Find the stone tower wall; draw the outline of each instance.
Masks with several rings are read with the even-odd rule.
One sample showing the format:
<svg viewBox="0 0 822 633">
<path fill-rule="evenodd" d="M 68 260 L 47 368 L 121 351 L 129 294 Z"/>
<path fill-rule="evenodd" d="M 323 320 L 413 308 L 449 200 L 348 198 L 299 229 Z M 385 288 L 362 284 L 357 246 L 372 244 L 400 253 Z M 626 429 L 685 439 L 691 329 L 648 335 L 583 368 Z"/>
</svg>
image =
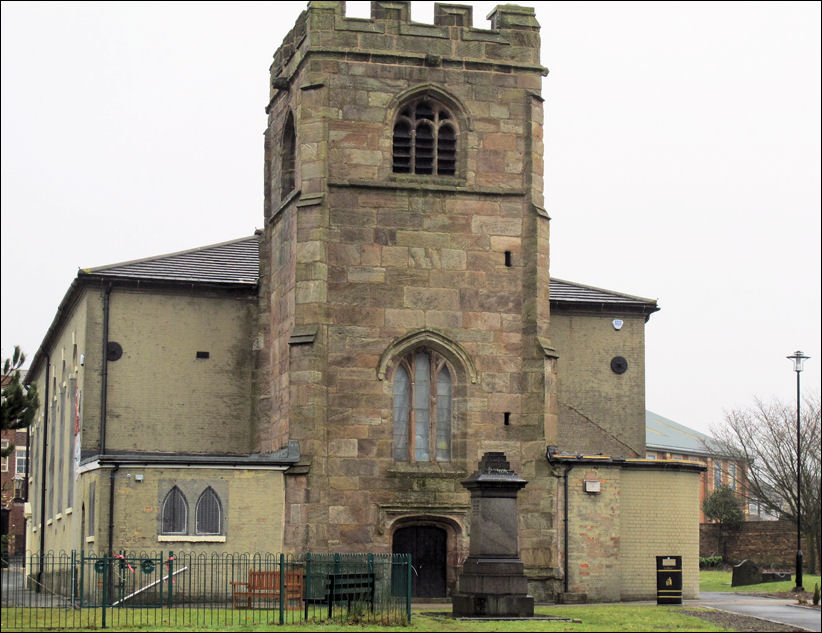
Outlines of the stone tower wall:
<svg viewBox="0 0 822 633">
<path fill-rule="evenodd" d="M 458 560 L 468 551 L 468 494 L 460 484 L 486 451 L 502 451 L 529 484 L 519 499 L 521 557 L 532 577 L 551 578 L 556 567 L 553 481 L 544 458 L 546 445 L 556 440 L 556 390 L 551 346 L 548 336 L 548 221 L 542 197 L 542 113 L 539 27 L 531 9 L 506 4 L 491 13 L 491 29 L 474 29 L 470 6 L 436 5 L 434 26 L 409 21 L 409 2 L 372 2 L 372 19 L 345 18 L 342 2 L 312 2 L 273 58 L 266 149 L 266 224 L 262 249 L 262 322 L 258 368 L 261 382 L 259 445 L 262 451 L 279 448 L 289 439 L 299 440 L 306 463 L 287 476 L 286 547 L 311 550 L 390 551 L 392 529 L 401 524 L 432 522 L 449 530 L 449 585 L 455 580 Z M 423 342 L 445 356 L 455 376 L 451 462 L 411 463 L 392 459 L 392 373 L 401 355 Z M 408 176 L 392 173 L 392 123 L 404 100 L 426 94 L 449 108 L 458 125 L 457 173 L 453 176 Z M 281 141 L 289 112 L 296 127 L 296 185 L 290 194 L 280 188 Z"/>
</svg>

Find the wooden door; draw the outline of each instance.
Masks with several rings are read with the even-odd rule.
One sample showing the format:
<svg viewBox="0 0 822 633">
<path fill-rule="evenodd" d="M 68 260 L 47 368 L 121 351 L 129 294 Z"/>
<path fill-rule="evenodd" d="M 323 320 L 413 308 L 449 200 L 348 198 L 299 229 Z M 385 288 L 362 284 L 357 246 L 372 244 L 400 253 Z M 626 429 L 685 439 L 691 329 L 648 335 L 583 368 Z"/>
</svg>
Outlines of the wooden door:
<svg viewBox="0 0 822 633">
<path fill-rule="evenodd" d="M 411 526 L 399 529 L 394 533 L 393 542 L 393 553 L 409 553 L 412 558 L 412 585 L 411 590 L 413 598 L 433 598 L 446 596 L 446 570 L 447 536 L 444 529 L 433 526 Z"/>
</svg>

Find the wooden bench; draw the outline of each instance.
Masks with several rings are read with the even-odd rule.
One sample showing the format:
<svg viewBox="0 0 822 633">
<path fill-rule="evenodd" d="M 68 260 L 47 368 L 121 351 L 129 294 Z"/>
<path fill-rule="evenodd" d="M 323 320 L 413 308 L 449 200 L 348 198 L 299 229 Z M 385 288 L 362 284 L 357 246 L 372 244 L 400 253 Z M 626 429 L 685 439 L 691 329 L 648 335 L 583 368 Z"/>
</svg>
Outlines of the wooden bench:
<svg viewBox="0 0 822 633">
<path fill-rule="evenodd" d="M 333 604 L 345 602 L 350 610 L 352 602 L 368 602 L 373 614 L 375 598 L 375 575 L 371 573 L 340 573 L 336 574 L 328 574 L 324 581 L 323 597 L 304 597 L 304 615 L 307 621 L 309 604 L 328 604 L 328 617 L 332 618 Z"/>
<path fill-rule="evenodd" d="M 253 608 L 254 600 L 261 601 L 265 600 L 270 601 L 280 598 L 280 584 L 281 580 L 279 571 L 256 571 L 252 569 L 249 573 L 248 582 L 232 582 L 233 598 L 233 605 L 234 609 L 245 608 Z M 302 570 L 285 571 L 284 584 L 286 601 L 299 601 L 303 596 L 303 587 L 304 575 Z"/>
</svg>

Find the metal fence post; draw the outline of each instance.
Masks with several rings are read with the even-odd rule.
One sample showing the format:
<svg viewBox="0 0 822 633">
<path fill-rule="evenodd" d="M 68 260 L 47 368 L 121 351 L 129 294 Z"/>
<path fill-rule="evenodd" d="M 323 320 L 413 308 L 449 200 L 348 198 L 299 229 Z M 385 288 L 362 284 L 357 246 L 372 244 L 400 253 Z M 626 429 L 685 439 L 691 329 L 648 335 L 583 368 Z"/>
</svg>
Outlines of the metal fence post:
<svg viewBox="0 0 822 633">
<path fill-rule="evenodd" d="M 72 549 L 71 554 L 71 558 L 70 581 L 71 585 L 70 590 L 70 602 L 73 608 L 75 606 L 76 598 L 76 582 L 77 578 L 76 559 L 76 551 Z"/>
<path fill-rule="evenodd" d="M 406 562 L 407 581 L 406 584 L 406 611 L 409 625 L 411 622 L 411 584 L 412 580 L 411 559 L 411 554 L 405 554 Z"/>
<path fill-rule="evenodd" d="M 306 563 L 305 580 L 305 598 L 310 598 L 314 597 L 311 591 L 311 553 L 307 552 L 305 558 Z M 308 599 L 304 600 L 304 620 L 308 620 Z"/>
<path fill-rule="evenodd" d="M 284 554 L 280 552 L 279 559 L 279 589 L 280 593 L 279 606 L 279 624 L 284 625 L 285 592 L 285 576 L 286 572 L 284 564 L 285 560 Z"/>
<path fill-rule="evenodd" d="M 79 599 L 79 605 L 81 609 L 84 605 L 84 589 L 85 563 L 85 559 L 84 550 L 81 549 L 80 556 L 81 561 L 80 564 L 80 576 Z"/>
<path fill-rule="evenodd" d="M 167 597 L 168 601 L 167 608 L 171 609 L 173 605 L 173 568 L 174 556 L 173 551 L 169 551 L 169 554 L 167 562 L 168 570 L 168 577 L 167 582 L 168 586 Z"/>
<path fill-rule="evenodd" d="M 108 601 L 108 589 L 110 574 L 110 557 L 104 554 L 103 557 L 103 579 L 102 614 L 102 621 L 101 628 L 107 628 L 106 620 Z"/>
</svg>

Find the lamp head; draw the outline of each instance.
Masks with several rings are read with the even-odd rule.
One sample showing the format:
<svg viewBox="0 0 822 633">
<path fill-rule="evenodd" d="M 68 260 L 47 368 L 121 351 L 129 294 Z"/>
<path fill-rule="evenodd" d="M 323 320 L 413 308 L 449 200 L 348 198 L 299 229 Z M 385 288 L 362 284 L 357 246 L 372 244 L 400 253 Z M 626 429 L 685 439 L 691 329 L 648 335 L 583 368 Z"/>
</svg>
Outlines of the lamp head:
<svg viewBox="0 0 822 633">
<path fill-rule="evenodd" d="M 794 362 L 794 370 L 798 373 L 803 371 L 804 362 L 811 357 L 804 355 L 801 351 L 797 350 L 794 354 L 786 357 Z"/>
</svg>

